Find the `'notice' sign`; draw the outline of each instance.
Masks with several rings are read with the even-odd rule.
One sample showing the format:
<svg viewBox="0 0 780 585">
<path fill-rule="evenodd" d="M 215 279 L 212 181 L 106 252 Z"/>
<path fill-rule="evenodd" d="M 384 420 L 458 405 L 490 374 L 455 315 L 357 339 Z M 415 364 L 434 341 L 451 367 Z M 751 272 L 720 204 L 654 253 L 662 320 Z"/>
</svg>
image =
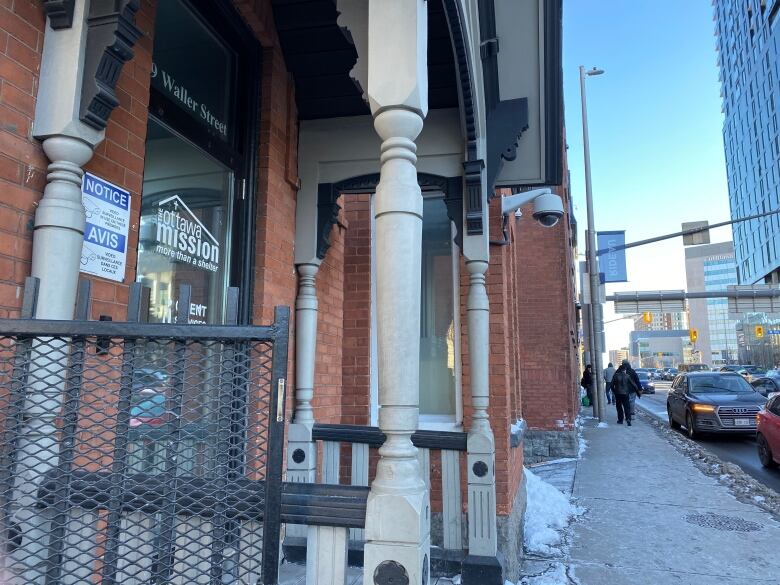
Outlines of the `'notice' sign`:
<svg viewBox="0 0 780 585">
<path fill-rule="evenodd" d="M 86 214 L 86 221 L 81 259 L 81 272 L 121 282 L 124 280 L 126 263 L 128 234 L 130 219 L 130 207 L 131 197 L 128 191 L 86 172 L 82 185 L 82 199 Z"/>
</svg>

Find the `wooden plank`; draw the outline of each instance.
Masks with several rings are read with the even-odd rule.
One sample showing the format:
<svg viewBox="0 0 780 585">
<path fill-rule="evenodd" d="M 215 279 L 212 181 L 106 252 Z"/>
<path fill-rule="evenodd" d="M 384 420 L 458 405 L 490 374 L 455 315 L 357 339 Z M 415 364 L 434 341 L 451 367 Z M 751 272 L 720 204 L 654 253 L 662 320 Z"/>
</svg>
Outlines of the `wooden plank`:
<svg viewBox="0 0 780 585">
<path fill-rule="evenodd" d="M 338 484 L 340 475 L 340 443 L 335 442 L 325 441 L 323 444 L 323 456 L 322 479 L 324 484 Z"/>
<path fill-rule="evenodd" d="M 460 459 L 460 451 L 441 450 L 442 474 L 443 529 L 443 548 L 448 549 L 462 550 L 462 513 Z"/>
<path fill-rule="evenodd" d="M 117 582 L 126 585 L 144 585 L 150 581 L 152 576 L 151 570 L 154 557 L 155 531 L 155 525 L 154 516 L 141 512 L 131 512 L 124 515 L 121 521 L 119 538 Z"/>
<path fill-rule="evenodd" d="M 369 446 L 366 444 L 352 443 L 351 474 L 351 485 L 368 486 L 369 456 Z M 364 541 L 365 537 L 364 530 L 352 528 L 349 535 L 350 540 L 359 541 Z"/>
</svg>

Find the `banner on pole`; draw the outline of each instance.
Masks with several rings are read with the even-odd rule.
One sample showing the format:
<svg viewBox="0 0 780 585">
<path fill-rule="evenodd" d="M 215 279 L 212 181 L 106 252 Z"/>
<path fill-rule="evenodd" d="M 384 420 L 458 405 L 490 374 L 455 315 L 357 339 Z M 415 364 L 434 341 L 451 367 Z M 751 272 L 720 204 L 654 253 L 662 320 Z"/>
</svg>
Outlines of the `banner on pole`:
<svg viewBox="0 0 780 585">
<path fill-rule="evenodd" d="M 615 248 L 625 244 L 625 231 L 602 231 L 597 233 L 597 246 L 599 262 L 600 276 L 601 283 L 607 283 L 628 282 L 626 264 L 625 249 L 615 250 Z"/>
</svg>

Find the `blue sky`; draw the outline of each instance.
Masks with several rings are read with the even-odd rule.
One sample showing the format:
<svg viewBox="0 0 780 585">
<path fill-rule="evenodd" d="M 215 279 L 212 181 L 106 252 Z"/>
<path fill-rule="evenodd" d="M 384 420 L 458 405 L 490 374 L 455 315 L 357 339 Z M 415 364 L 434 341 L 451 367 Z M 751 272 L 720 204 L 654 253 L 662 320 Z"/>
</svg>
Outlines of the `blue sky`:
<svg viewBox="0 0 780 585">
<path fill-rule="evenodd" d="M 584 232 L 586 219 L 578 65 L 605 69 L 605 74 L 587 79 L 587 94 L 595 221 L 597 230 L 625 229 L 627 242 L 681 230 L 680 222 L 709 219 L 710 224 L 729 219 L 728 195 L 721 129 L 723 124 L 711 0 L 564 0 L 563 46 L 564 86 L 568 150 L 572 192 L 580 233 L 580 253 L 584 255 Z M 620 290 L 685 289 L 684 252 L 680 238 L 627 250 L 629 283 L 608 285 L 607 294 Z M 630 319 L 606 325 L 607 350 L 627 346 Z M 730 227 L 712 231 L 712 242 L 731 240 Z M 615 319 L 610 302 L 605 307 L 605 320 Z"/>
</svg>

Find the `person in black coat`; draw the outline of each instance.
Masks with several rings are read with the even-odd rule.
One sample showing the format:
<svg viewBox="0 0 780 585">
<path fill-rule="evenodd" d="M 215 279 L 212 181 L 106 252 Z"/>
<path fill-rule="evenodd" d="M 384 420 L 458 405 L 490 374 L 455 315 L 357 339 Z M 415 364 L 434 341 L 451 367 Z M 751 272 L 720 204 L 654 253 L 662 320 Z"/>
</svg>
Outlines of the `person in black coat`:
<svg viewBox="0 0 780 585">
<path fill-rule="evenodd" d="M 638 388 L 633 378 L 629 372 L 630 366 L 628 367 L 623 362 L 613 377 L 612 388 L 618 417 L 617 424 L 623 424 L 624 418 L 627 425 L 631 427 L 633 415 L 631 411 L 630 396 L 633 392 L 635 394 Z"/>
<path fill-rule="evenodd" d="M 594 405 L 593 398 L 593 375 L 592 368 L 591 364 L 587 364 L 583 373 L 580 383 L 580 385 L 586 389 L 587 395 L 591 405 Z"/>
<path fill-rule="evenodd" d="M 631 417 L 635 419 L 635 401 L 642 387 L 641 382 L 636 371 L 631 366 L 629 360 L 623 359 L 621 365 L 625 367 L 626 371 L 633 382 L 632 390 L 629 396 Z"/>
</svg>

